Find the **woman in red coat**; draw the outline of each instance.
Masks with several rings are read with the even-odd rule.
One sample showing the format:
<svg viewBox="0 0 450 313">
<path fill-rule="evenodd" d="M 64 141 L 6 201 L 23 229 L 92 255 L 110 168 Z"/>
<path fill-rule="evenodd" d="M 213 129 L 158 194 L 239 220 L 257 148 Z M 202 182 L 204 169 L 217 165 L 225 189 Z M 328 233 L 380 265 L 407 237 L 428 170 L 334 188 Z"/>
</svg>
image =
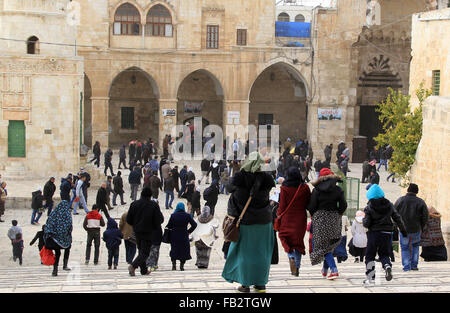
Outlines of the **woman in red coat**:
<svg viewBox="0 0 450 313">
<path fill-rule="evenodd" d="M 309 186 L 305 184 L 298 168 L 294 167 L 290 167 L 288 171 L 287 180 L 285 180 L 281 186 L 279 207 L 277 214 L 281 219 L 279 230 L 279 237 L 282 245 L 289 258 L 291 274 L 295 276 L 299 276 L 299 270 L 301 262 L 301 256 L 305 254 L 304 236 L 307 228 L 307 218 L 306 209 L 308 205 L 311 194 Z"/>
</svg>

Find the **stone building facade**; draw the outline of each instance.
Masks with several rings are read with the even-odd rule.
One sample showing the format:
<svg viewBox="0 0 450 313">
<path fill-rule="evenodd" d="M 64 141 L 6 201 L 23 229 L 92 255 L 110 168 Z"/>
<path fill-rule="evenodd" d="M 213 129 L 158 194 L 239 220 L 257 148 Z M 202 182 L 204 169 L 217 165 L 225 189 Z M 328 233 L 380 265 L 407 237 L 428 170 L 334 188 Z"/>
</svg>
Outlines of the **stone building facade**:
<svg viewBox="0 0 450 313">
<path fill-rule="evenodd" d="M 231 122 L 244 126 L 251 124 L 281 124 L 280 138 L 307 138 L 307 102 L 310 95 L 310 84 L 311 63 L 301 61 L 309 59 L 311 49 L 276 47 L 275 42 L 275 3 L 271 0 L 262 0 L 255 2 L 234 0 L 223 2 L 205 0 L 179 1 L 144 1 L 101 0 L 93 2 L 81 2 L 81 22 L 78 31 L 79 55 L 84 57 L 86 80 L 84 130 L 85 136 L 84 140 L 88 145 L 97 140 L 104 146 L 117 146 L 136 138 L 144 141 L 150 137 L 161 143 L 163 136 L 171 132 L 172 126 L 184 124 L 196 116 L 202 116 L 206 124 L 217 124 L 226 130 L 230 124 L 230 116 L 234 117 Z M 135 19 L 135 33 L 119 35 L 120 13 L 125 4 Z M 153 13 L 156 9 L 165 11 L 167 28 L 164 35 L 154 33 Z M 122 123 L 125 110 L 134 113 L 135 127 L 126 129 Z M 165 115 L 166 110 L 171 110 L 172 115 Z M 94 16 L 85 12 L 96 12 Z"/>
<path fill-rule="evenodd" d="M 62 37 L 65 43 L 74 43 L 76 39 L 75 29 L 67 24 L 64 1 L 33 1 L 1 0 L 0 5 L 0 37 L 15 40 L 0 40 L 0 160 L 0 170 L 4 177 L 15 178 L 46 177 L 79 168 L 80 130 L 80 100 L 83 90 L 83 63 L 82 58 L 75 56 L 73 47 L 58 45 L 49 45 L 44 42 L 61 42 Z"/>
<path fill-rule="evenodd" d="M 134 139 L 146 140 L 150 137 L 160 144 L 165 134 L 173 133 L 173 126 L 183 124 L 200 115 L 205 124 L 216 124 L 227 130 L 234 126 L 280 124 L 280 142 L 289 137 L 295 140 L 308 138 L 317 157 L 322 155 L 326 144 L 344 141 L 351 149 L 354 136 L 362 134 L 361 127 L 377 118 L 369 114 L 370 121 L 360 119 L 362 108 L 373 106 L 375 102 L 383 99 L 388 85 L 408 93 L 411 19 L 413 13 L 427 10 L 428 1 L 379 0 L 381 16 L 379 25 L 366 27 L 367 0 L 340 0 L 331 8 L 314 8 L 312 16 L 311 47 L 277 47 L 275 35 L 276 8 L 274 0 L 243 1 L 239 0 L 98 0 L 94 1 L 42 0 L 24 1 L 1 0 L 0 5 L 1 36 L 12 40 L 0 41 L 3 86 L 17 84 L 18 79 L 8 78 L 16 65 L 8 65 L 8 58 L 22 58 L 25 62 L 50 63 L 55 65 L 30 66 L 26 71 L 18 70 L 21 76 L 30 73 L 31 80 L 24 94 L 37 96 L 10 96 L 10 87 L 2 87 L 2 99 L 13 99 L 1 103 L 1 156 L 8 160 L 6 171 L 19 168 L 41 177 L 44 172 L 35 165 L 49 158 L 74 161 L 63 165 L 72 169 L 78 166 L 80 141 L 90 147 L 96 141 L 100 141 L 103 151 L 108 147 L 115 148 Z M 8 128 L 12 117 L 26 122 L 26 158 L 8 158 Z M 337 112 L 339 117 L 331 120 L 319 119 L 319 110 Z M 48 163 L 45 173 L 60 169 L 60 165 Z M 28 47 L 38 53 L 28 54 Z M 69 2 L 76 8 L 68 9 Z"/>
<path fill-rule="evenodd" d="M 423 108 L 423 129 L 422 138 L 416 154 L 416 160 L 411 170 L 411 180 L 419 185 L 419 194 L 430 206 L 434 206 L 442 215 L 443 229 L 446 234 L 447 247 L 450 248 L 450 198 L 449 194 L 450 182 L 446 173 L 450 159 L 450 147 L 448 143 L 450 136 L 450 35 L 448 31 L 450 27 L 450 8 L 429 12 L 425 12 L 414 15 L 412 25 L 412 56 L 410 82 L 410 89 L 411 101 L 414 108 L 419 104 L 414 92 L 423 82 L 425 88 L 432 89 L 435 96 L 429 97 L 425 102 Z M 439 80 L 435 79 L 438 71 L 440 72 Z"/>
</svg>

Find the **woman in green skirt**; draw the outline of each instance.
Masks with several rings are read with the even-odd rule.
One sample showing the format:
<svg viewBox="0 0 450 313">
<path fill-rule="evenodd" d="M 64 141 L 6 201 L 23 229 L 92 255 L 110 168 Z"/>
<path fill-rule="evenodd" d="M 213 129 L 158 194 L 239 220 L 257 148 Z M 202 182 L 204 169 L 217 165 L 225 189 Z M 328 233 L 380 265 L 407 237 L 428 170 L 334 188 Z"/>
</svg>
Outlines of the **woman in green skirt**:
<svg viewBox="0 0 450 313">
<path fill-rule="evenodd" d="M 275 239 L 273 230 L 272 215 L 272 210 L 269 201 L 270 190 L 275 186 L 274 178 L 267 172 L 261 170 L 265 162 L 261 154 L 257 152 L 252 152 L 242 166 L 240 171 L 231 179 L 227 188 L 231 194 L 228 203 L 228 215 L 238 217 L 243 210 L 250 196 L 252 197 L 250 204 L 241 221 L 240 228 L 239 238 L 237 242 L 232 242 L 229 248 L 227 257 L 222 276 L 225 280 L 231 283 L 236 282 L 240 283 L 239 292 L 250 292 L 250 286 L 254 286 L 255 292 L 265 292 L 268 280 L 274 244 Z"/>
</svg>

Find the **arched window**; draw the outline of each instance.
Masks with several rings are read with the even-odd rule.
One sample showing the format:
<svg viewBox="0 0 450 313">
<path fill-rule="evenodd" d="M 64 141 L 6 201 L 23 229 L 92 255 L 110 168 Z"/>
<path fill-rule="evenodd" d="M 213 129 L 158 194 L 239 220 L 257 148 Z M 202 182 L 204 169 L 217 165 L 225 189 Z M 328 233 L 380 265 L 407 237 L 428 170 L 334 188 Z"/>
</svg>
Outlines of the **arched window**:
<svg viewBox="0 0 450 313">
<path fill-rule="evenodd" d="M 279 14 L 278 17 L 278 21 L 283 22 L 290 22 L 290 18 L 288 14 L 284 12 L 283 12 Z"/>
<path fill-rule="evenodd" d="M 27 54 L 39 54 L 39 39 L 35 36 L 31 36 L 31 37 L 27 39 Z"/>
<path fill-rule="evenodd" d="M 139 12 L 136 7 L 129 3 L 125 3 L 118 8 L 115 14 L 114 25 L 114 35 L 140 35 L 140 16 Z"/>
<path fill-rule="evenodd" d="M 298 14 L 295 18 L 295 22 L 305 22 L 305 18 L 302 14 Z"/>
<path fill-rule="evenodd" d="M 168 9 L 162 5 L 159 4 L 152 7 L 149 11 L 147 15 L 147 21 L 146 28 L 145 32 L 147 36 L 156 36 L 171 37 L 173 33 L 172 19 L 170 13 Z"/>
</svg>

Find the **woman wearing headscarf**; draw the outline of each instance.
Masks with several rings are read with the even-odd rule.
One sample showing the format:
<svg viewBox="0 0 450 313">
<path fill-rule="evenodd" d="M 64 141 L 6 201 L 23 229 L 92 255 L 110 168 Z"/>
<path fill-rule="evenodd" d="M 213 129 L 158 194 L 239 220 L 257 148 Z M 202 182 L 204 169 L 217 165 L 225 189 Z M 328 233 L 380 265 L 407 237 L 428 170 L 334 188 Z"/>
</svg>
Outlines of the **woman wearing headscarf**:
<svg viewBox="0 0 450 313">
<path fill-rule="evenodd" d="M 311 193 L 308 185 L 304 183 L 302 176 L 298 168 L 294 167 L 289 167 L 287 179 L 283 183 L 280 189 L 280 201 L 277 215 L 281 216 L 281 220 L 279 230 L 279 237 L 282 245 L 285 251 L 288 255 L 290 266 L 291 274 L 295 276 L 299 276 L 299 270 L 301 263 L 301 258 L 305 253 L 304 238 L 307 226 L 307 217 L 306 210 L 310 199 Z"/>
<path fill-rule="evenodd" d="M 433 206 L 428 208 L 429 213 L 429 217 L 426 225 L 421 234 L 421 241 L 422 251 L 421 256 L 426 262 L 431 261 L 447 261 L 447 251 L 445 246 L 445 242 L 442 234 L 441 225 L 441 215 Z"/>
<path fill-rule="evenodd" d="M 218 220 L 211 215 L 209 206 L 206 206 L 201 210 L 201 214 L 195 220 L 197 223 L 197 227 L 192 234 L 193 241 L 191 242 L 195 243 L 197 257 L 196 266 L 200 269 L 207 269 L 209 264 L 210 254 L 214 243 L 218 237 L 216 234 L 216 231 L 218 227 Z"/>
<path fill-rule="evenodd" d="M 59 203 L 49 216 L 46 223 L 44 231 L 44 240 L 46 249 L 55 250 L 55 261 L 53 268 L 52 276 L 57 276 L 59 260 L 61 255 L 61 249 L 64 249 L 63 270 L 69 271 L 68 262 L 72 240 L 72 218 L 69 201 L 64 200 Z"/>
<path fill-rule="evenodd" d="M 310 256 L 312 265 L 317 265 L 323 261 L 322 276 L 330 280 L 338 278 L 338 270 L 332 252 L 340 244 L 342 229 L 342 216 L 347 207 L 347 203 L 345 199 L 343 190 L 335 184 L 339 181 L 341 181 L 340 177 L 335 175 L 329 168 L 324 168 L 320 171 L 318 179 L 311 184 L 315 187 L 312 193 L 308 209 L 312 217 L 312 226 L 313 230 L 312 234 L 313 250 Z M 329 267 L 332 272 L 327 276 Z"/>
<path fill-rule="evenodd" d="M 250 286 L 254 286 L 256 292 L 265 292 L 268 280 L 274 244 L 273 220 L 272 209 L 269 202 L 269 194 L 271 189 L 275 186 L 275 182 L 269 172 L 262 171 L 262 167 L 265 162 L 261 154 L 257 152 L 252 152 L 245 161 L 240 171 L 236 173 L 230 181 L 228 188 L 231 193 L 228 203 L 228 215 L 238 218 L 242 212 L 249 198 L 252 197 L 250 204 L 241 221 L 239 229 L 239 238 L 237 242 L 232 242 L 229 248 L 225 265 L 223 270 L 222 277 L 230 283 L 238 282 L 242 285 L 238 288 L 239 292 L 250 292 Z"/>
<path fill-rule="evenodd" d="M 193 232 L 197 228 L 197 223 L 193 219 L 190 214 L 186 213 L 184 203 L 178 203 L 174 212 L 171 216 L 167 225 L 166 224 L 166 228 L 170 229 L 170 244 L 171 246 L 170 255 L 172 262 L 172 270 L 176 270 L 176 261 L 179 260 L 180 262 L 180 270 L 184 272 L 184 265 L 186 261 L 191 259 L 190 250 L 189 234 Z M 191 226 L 188 230 L 187 226 L 190 224 Z"/>
</svg>

